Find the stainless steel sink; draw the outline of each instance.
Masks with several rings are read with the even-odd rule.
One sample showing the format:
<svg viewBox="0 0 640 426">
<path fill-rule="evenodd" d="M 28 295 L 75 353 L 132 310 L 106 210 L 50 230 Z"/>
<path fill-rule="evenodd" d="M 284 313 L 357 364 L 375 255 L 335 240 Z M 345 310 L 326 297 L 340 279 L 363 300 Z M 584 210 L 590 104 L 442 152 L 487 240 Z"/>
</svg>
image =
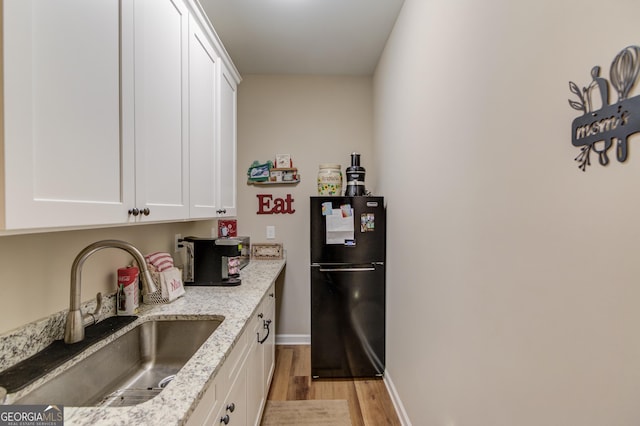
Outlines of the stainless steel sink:
<svg viewBox="0 0 640 426">
<path fill-rule="evenodd" d="M 68 406 L 127 406 L 134 405 L 147 401 L 161 392 L 190 358 L 223 321 L 221 317 L 202 319 L 157 319 L 142 323 L 23 397 L 14 404 L 58 404 Z"/>
</svg>

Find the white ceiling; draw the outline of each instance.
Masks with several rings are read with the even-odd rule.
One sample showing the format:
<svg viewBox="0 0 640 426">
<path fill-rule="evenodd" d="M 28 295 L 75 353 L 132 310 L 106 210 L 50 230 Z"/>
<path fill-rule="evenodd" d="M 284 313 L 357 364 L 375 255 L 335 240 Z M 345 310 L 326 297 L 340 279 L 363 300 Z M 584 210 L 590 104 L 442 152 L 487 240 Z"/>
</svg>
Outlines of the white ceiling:
<svg viewBox="0 0 640 426">
<path fill-rule="evenodd" d="M 404 0 L 199 0 L 218 34 L 241 74 L 313 74 L 372 75 Z"/>
</svg>

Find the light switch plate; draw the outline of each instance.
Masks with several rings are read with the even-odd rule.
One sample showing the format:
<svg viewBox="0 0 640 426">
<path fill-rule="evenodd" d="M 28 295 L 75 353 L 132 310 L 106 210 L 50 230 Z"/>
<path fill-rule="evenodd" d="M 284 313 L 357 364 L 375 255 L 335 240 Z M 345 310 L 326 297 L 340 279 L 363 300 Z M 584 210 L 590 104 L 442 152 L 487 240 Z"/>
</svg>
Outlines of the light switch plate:
<svg viewBox="0 0 640 426">
<path fill-rule="evenodd" d="M 275 239 L 275 226 L 267 226 L 266 229 L 266 238 L 269 239 Z"/>
</svg>

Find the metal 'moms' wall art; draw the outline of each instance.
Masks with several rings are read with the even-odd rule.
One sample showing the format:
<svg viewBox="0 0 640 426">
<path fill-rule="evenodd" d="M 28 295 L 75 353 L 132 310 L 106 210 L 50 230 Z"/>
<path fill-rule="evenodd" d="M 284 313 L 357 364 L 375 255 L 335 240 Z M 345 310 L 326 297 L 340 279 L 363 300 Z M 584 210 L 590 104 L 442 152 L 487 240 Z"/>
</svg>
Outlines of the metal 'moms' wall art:
<svg viewBox="0 0 640 426">
<path fill-rule="evenodd" d="M 592 81 L 588 86 L 581 89 L 573 82 L 569 82 L 570 91 L 577 96 L 578 100 L 569 99 L 569 103 L 572 108 L 583 112 L 583 115 L 573 120 L 572 127 L 572 144 L 580 149 L 580 153 L 575 159 L 579 164 L 579 168 L 584 171 L 590 163 L 591 150 L 598 154 L 599 163 L 604 166 L 608 164 L 609 160 L 607 152 L 615 142 L 615 153 L 619 162 L 624 162 L 627 158 L 629 136 L 640 131 L 640 95 L 628 99 L 629 93 L 635 84 L 640 70 L 640 46 L 629 46 L 621 51 L 614 59 L 610 68 L 610 83 L 616 91 L 618 98 L 616 103 L 609 104 L 609 82 L 604 78 L 600 77 L 600 66 L 592 67 L 591 73 Z M 599 94 L 600 102 L 594 102 Z"/>
</svg>

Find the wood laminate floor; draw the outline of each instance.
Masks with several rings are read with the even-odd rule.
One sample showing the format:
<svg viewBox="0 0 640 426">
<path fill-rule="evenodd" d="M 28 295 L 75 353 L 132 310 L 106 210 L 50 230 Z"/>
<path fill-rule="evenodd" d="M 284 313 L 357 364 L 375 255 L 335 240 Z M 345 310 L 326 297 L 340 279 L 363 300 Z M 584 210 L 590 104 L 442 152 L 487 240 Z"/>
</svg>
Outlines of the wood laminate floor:
<svg viewBox="0 0 640 426">
<path fill-rule="evenodd" d="M 274 375 L 267 400 L 276 400 L 344 399 L 348 401 L 351 419 L 353 426 L 401 425 L 395 409 L 382 379 L 349 379 L 311 380 L 310 351 L 310 345 L 280 346 L 276 347 L 276 362 Z"/>
</svg>

